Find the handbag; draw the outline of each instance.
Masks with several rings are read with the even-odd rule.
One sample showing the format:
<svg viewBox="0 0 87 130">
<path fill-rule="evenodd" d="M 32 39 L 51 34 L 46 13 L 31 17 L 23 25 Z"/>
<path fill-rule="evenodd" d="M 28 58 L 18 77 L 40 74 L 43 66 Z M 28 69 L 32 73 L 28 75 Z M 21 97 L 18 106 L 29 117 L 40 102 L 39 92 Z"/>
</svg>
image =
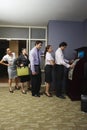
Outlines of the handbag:
<svg viewBox="0 0 87 130">
<path fill-rule="evenodd" d="M 17 67 L 17 75 L 20 76 L 24 76 L 29 75 L 29 69 L 26 65 L 25 67 Z"/>
</svg>

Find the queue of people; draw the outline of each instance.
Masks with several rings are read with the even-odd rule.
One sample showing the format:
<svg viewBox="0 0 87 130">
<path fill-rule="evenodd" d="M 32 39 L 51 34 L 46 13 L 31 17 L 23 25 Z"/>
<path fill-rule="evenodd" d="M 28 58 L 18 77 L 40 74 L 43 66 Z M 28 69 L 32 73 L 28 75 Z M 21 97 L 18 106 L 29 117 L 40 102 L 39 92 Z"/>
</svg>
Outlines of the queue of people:
<svg viewBox="0 0 87 130">
<path fill-rule="evenodd" d="M 9 88 L 9 92 L 13 93 L 14 92 L 12 89 L 12 82 L 14 78 L 15 80 L 15 89 L 20 89 L 19 86 L 19 82 L 17 81 L 20 81 L 21 85 L 21 92 L 24 94 L 26 94 L 27 91 L 24 88 L 24 83 L 27 82 L 27 90 L 30 90 L 30 83 L 31 85 L 31 90 L 32 96 L 36 97 L 40 97 L 41 93 L 40 94 L 41 82 L 41 67 L 40 69 L 41 61 L 41 55 L 44 54 L 45 62 L 45 81 L 46 85 L 45 87 L 44 94 L 48 97 L 52 97 L 52 94 L 50 93 L 50 89 L 53 78 L 52 74 L 53 68 L 54 70 L 55 88 L 55 93 L 56 97 L 60 98 L 65 99 L 65 97 L 62 92 L 63 86 L 62 81 L 63 83 L 64 73 L 64 67 L 69 68 L 73 68 L 73 64 L 69 64 L 69 61 L 65 59 L 64 60 L 64 56 L 63 52 L 67 46 L 67 43 L 65 42 L 60 43 L 58 48 L 55 53 L 55 59 L 52 55 L 53 49 L 51 45 L 47 45 L 44 52 L 41 51 L 42 43 L 43 45 L 42 41 L 36 41 L 35 45 L 31 50 L 29 54 L 29 58 L 27 52 L 25 48 L 22 49 L 21 55 L 19 55 L 17 59 L 15 56 L 15 52 L 14 54 L 8 47 L 6 50 L 7 54 L 4 56 L 0 62 L 0 64 L 6 65 L 8 68 L 8 78 Z M 23 67 L 27 67 L 29 71 L 29 73 L 26 73 L 24 76 L 23 73 L 19 77 L 17 74 L 17 67 L 21 68 L 20 69 Z"/>
</svg>

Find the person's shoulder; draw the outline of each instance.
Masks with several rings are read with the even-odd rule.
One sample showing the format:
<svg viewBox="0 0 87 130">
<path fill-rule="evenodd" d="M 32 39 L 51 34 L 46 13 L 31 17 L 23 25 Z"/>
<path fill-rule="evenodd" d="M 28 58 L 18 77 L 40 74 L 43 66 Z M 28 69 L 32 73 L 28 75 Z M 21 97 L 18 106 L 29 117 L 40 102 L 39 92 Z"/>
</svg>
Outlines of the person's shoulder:
<svg viewBox="0 0 87 130">
<path fill-rule="evenodd" d="M 4 58 L 8 57 L 8 54 L 7 54 L 3 56 L 3 58 L 6 57 Z"/>
<path fill-rule="evenodd" d="M 48 52 L 47 51 L 46 55 L 49 56 L 52 54 Z"/>
<path fill-rule="evenodd" d="M 15 56 L 15 52 L 12 52 L 12 55 Z"/>
<path fill-rule="evenodd" d="M 56 54 L 58 52 L 58 48 L 55 52 Z"/>
<path fill-rule="evenodd" d="M 2 60 L 8 60 L 9 57 L 7 53 L 6 56 L 5 54 L 2 58 Z"/>
<path fill-rule="evenodd" d="M 58 52 L 62 51 L 61 50 L 61 48 L 59 48 L 55 51 Z"/>
<path fill-rule="evenodd" d="M 30 53 L 34 53 L 36 49 L 34 46 L 30 51 Z"/>
<path fill-rule="evenodd" d="M 56 50 L 56 51 L 61 49 L 59 46 Z"/>
<path fill-rule="evenodd" d="M 12 52 L 12 54 L 15 54 L 15 52 Z"/>
</svg>

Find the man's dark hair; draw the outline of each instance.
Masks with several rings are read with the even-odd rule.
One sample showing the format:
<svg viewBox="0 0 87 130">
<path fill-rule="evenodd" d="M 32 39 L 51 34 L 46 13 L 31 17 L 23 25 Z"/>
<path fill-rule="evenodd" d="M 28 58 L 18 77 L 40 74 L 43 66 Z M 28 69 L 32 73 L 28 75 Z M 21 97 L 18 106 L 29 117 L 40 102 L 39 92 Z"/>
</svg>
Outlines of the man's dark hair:
<svg viewBox="0 0 87 130">
<path fill-rule="evenodd" d="M 35 45 L 38 45 L 40 42 L 42 45 L 43 42 L 38 40 L 38 41 L 35 42 Z"/>
<path fill-rule="evenodd" d="M 63 46 L 64 47 L 65 46 L 66 48 L 67 44 L 66 42 L 63 42 L 59 44 L 59 47 Z"/>
</svg>

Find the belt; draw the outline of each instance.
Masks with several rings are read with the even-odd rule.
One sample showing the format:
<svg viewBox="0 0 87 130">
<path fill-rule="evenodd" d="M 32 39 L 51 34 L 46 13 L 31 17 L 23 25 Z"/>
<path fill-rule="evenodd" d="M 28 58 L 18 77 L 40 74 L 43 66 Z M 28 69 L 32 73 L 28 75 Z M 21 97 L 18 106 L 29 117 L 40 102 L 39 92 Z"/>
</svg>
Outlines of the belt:
<svg viewBox="0 0 87 130">
<path fill-rule="evenodd" d="M 39 65 L 34 65 L 37 66 L 41 66 Z"/>
<path fill-rule="evenodd" d="M 59 66 L 63 66 L 64 65 L 58 64 L 55 65 Z"/>
</svg>

